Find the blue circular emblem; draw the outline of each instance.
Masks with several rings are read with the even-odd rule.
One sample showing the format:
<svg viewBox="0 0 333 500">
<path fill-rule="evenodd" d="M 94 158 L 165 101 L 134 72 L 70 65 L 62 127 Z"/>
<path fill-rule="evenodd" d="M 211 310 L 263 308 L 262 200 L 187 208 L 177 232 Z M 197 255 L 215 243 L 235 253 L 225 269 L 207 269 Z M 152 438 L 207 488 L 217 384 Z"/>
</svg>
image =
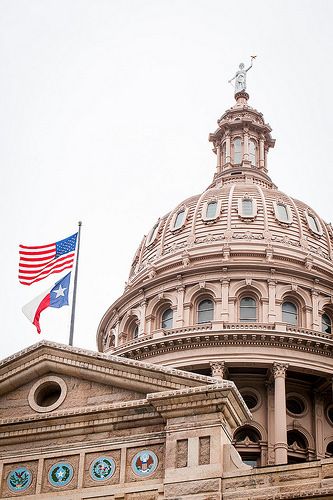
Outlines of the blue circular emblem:
<svg viewBox="0 0 333 500">
<path fill-rule="evenodd" d="M 103 481 L 108 479 L 112 477 L 116 469 L 116 465 L 114 459 L 110 457 L 99 457 L 92 462 L 90 469 L 90 474 L 92 479 L 98 481 Z"/>
<path fill-rule="evenodd" d="M 73 476 L 73 467 L 68 463 L 60 462 L 53 465 L 50 470 L 48 476 L 49 482 L 54 486 L 59 487 L 67 485 L 71 480 Z"/>
<path fill-rule="evenodd" d="M 9 489 L 13 492 L 21 492 L 26 490 L 30 485 L 32 481 L 32 473 L 25 467 L 18 467 L 10 472 L 7 478 L 7 484 Z"/>
<path fill-rule="evenodd" d="M 158 459 L 155 453 L 149 450 L 144 450 L 137 453 L 133 458 L 131 463 L 133 472 L 137 475 L 143 477 L 148 476 L 153 473 L 156 469 L 158 465 Z"/>
</svg>

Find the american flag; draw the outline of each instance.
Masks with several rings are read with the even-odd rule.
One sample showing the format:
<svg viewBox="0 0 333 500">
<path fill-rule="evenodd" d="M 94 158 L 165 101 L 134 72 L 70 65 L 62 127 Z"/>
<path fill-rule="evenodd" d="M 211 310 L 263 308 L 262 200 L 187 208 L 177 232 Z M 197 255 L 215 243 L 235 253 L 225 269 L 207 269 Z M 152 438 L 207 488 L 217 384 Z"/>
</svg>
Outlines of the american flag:
<svg viewBox="0 0 333 500">
<path fill-rule="evenodd" d="M 30 246 L 20 245 L 19 248 L 20 259 L 19 264 L 19 280 L 22 285 L 30 285 L 45 278 L 51 274 L 61 272 L 66 269 L 71 269 L 74 261 L 77 236 L 78 232 L 67 238 L 48 245 L 36 246 Z"/>
</svg>

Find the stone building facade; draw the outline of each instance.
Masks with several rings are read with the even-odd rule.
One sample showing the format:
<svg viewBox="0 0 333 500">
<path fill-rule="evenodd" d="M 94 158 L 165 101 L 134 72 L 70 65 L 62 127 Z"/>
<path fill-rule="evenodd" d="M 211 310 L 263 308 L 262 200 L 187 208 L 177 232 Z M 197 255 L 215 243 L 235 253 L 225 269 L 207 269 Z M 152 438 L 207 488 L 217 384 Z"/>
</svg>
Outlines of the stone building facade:
<svg viewBox="0 0 333 500">
<path fill-rule="evenodd" d="M 276 145 L 263 115 L 248 104 L 249 95 L 243 90 L 235 95 L 236 103 L 218 119 L 218 129 L 209 136 L 217 161 L 213 180 L 205 191 L 182 202 L 172 211 L 158 220 L 142 241 L 135 255 L 124 293 L 106 312 L 100 323 L 97 334 L 98 353 L 42 342 L 2 362 L 0 366 L 0 446 L 2 451 L 0 467 L 2 497 L 85 499 L 237 499 L 333 498 L 333 400 L 332 395 L 333 229 L 308 205 L 279 191 L 268 175 L 268 150 Z"/>
</svg>

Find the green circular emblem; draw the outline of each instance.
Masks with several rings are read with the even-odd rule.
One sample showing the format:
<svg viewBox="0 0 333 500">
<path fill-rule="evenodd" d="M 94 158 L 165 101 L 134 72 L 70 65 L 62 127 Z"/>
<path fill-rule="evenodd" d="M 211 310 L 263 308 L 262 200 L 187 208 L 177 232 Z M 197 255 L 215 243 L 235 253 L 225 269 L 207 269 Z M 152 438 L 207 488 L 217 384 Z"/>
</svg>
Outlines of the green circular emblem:
<svg viewBox="0 0 333 500">
<path fill-rule="evenodd" d="M 90 469 L 90 474 L 93 480 L 100 481 L 106 480 L 112 477 L 116 469 L 116 465 L 114 459 L 110 457 L 100 457 L 92 462 Z"/>
<path fill-rule="evenodd" d="M 50 470 L 48 476 L 49 482 L 54 486 L 58 487 L 67 485 L 71 480 L 73 476 L 73 467 L 68 463 L 59 462 L 53 465 Z"/>
</svg>

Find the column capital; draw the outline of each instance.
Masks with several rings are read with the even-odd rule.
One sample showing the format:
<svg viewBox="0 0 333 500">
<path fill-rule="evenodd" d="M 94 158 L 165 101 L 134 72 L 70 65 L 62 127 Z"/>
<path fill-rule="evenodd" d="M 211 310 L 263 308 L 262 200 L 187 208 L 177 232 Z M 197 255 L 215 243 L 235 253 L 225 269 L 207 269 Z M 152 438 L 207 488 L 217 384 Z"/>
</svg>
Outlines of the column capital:
<svg viewBox="0 0 333 500">
<path fill-rule="evenodd" d="M 226 368 L 225 361 L 211 361 L 210 364 L 211 369 L 212 373 L 212 377 L 213 377 L 219 380 L 223 380 L 225 377 L 227 366 Z"/>
<path fill-rule="evenodd" d="M 281 377 L 285 378 L 287 369 L 288 369 L 288 363 L 278 362 L 274 362 L 272 366 L 272 371 L 275 379 L 279 377 Z"/>
</svg>

